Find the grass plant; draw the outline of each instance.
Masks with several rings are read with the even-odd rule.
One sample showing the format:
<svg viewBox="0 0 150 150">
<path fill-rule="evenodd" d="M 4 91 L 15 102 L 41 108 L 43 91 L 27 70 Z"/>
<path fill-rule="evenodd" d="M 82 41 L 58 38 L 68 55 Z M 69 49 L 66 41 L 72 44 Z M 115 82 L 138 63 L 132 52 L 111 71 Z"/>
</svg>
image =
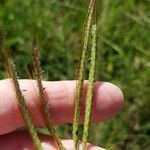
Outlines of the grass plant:
<svg viewBox="0 0 150 150">
<path fill-rule="evenodd" d="M 86 64 L 86 57 L 89 44 L 90 40 L 91 28 L 92 27 L 92 41 L 91 60 L 91 67 L 89 75 L 89 80 L 87 102 L 88 103 L 87 108 L 85 113 L 87 113 L 85 118 L 85 122 L 83 138 L 83 149 L 86 149 L 86 145 L 88 134 L 88 132 L 90 117 L 92 97 L 92 93 L 94 77 L 95 68 L 96 46 L 96 27 L 94 24 L 93 28 L 92 25 L 94 13 L 96 2 L 96 0 L 90 0 L 89 6 L 88 9 L 87 18 L 83 43 L 83 47 L 81 57 L 78 79 L 77 92 L 75 103 L 75 108 L 73 122 L 73 137 L 75 148 L 75 150 L 78 150 L 79 148 L 78 130 L 80 117 L 80 111 L 82 95 L 82 89 L 84 80 L 84 76 Z M 42 83 L 42 72 L 40 60 L 40 53 L 37 44 L 36 34 L 33 39 L 32 57 L 33 61 L 33 75 L 37 82 L 39 97 L 41 105 L 42 116 L 43 116 L 45 124 L 48 130 L 54 139 L 57 145 L 59 150 L 65 150 L 64 146 L 63 146 L 60 138 L 57 134 L 48 106 L 47 102 L 46 101 L 46 93 L 45 88 Z M 27 125 L 29 131 L 33 140 L 36 145 L 38 150 L 42 150 L 41 143 L 39 139 L 36 131 L 34 127 L 23 96 L 21 92 L 17 77 L 16 71 L 12 61 L 9 56 L 7 49 L 4 41 L 4 49 L 6 64 L 6 68 L 8 72 L 10 78 L 12 78 L 13 85 L 15 90 L 17 99 L 24 119 Z"/>
</svg>

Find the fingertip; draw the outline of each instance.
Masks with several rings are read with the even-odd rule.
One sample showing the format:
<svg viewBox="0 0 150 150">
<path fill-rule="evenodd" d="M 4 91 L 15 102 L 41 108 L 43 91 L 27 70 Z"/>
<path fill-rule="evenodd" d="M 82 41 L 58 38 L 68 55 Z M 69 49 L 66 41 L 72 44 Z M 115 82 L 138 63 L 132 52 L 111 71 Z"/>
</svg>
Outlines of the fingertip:
<svg viewBox="0 0 150 150">
<path fill-rule="evenodd" d="M 96 122 L 103 121 L 111 118 L 119 113 L 123 106 L 124 100 L 123 92 L 122 92 L 120 88 L 115 85 L 111 83 L 105 82 L 97 82 L 95 83 L 94 96 L 93 109 L 93 116 L 95 116 L 91 118 L 95 119 L 92 121 Z"/>
</svg>

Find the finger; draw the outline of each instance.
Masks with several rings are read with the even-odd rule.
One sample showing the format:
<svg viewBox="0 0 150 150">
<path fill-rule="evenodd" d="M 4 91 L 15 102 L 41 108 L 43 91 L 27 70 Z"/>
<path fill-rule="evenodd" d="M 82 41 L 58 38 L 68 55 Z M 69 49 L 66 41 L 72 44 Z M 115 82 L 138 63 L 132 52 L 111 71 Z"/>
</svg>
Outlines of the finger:
<svg viewBox="0 0 150 150">
<path fill-rule="evenodd" d="M 72 121 L 73 115 L 74 103 L 76 87 L 76 81 L 58 81 L 56 82 L 43 82 L 45 89 L 47 97 L 47 102 L 54 121 L 56 124 L 71 123 Z M 117 114 L 120 110 L 122 106 L 123 102 L 123 96 L 121 90 L 113 84 L 105 82 L 95 82 L 94 93 L 92 112 L 92 122 L 96 122 L 103 121 L 109 119 Z M 20 112 L 12 85 L 10 80 L 2 80 L 0 83 L 0 134 L 4 134 L 16 130 L 17 128 L 24 127 L 25 125 Z M 31 115 L 35 124 L 39 126 L 43 126 L 43 122 L 40 109 L 40 104 L 39 99 L 38 90 L 36 86 L 36 82 L 32 80 L 20 80 L 19 83 Z M 86 82 L 83 88 L 83 92 L 82 111 L 82 121 L 83 119 L 85 104 L 86 89 L 87 85 Z"/>
<path fill-rule="evenodd" d="M 26 149 L 31 150 L 36 150 L 36 148 L 32 141 L 30 137 L 27 133 L 19 132 L 12 132 L 12 133 L 0 136 L 0 148 L 3 150 L 22 150 Z M 40 139 L 41 137 L 41 141 L 43 149 L 44 150 L 56 150 L 58 149 L 53 139 L 48 136 L 41 136 Z M 74 145 L 72 140 L 62 140 L 62 143 L 67 150 L 72 150 L 74 149 Z M 87 148 L 85 149 L 90 150 L 105 150 L 96 146 L 90 145 L 92 144 L 87 144 Z M 80 146 L 82 146 L 81 144 Z"/>
</svg>

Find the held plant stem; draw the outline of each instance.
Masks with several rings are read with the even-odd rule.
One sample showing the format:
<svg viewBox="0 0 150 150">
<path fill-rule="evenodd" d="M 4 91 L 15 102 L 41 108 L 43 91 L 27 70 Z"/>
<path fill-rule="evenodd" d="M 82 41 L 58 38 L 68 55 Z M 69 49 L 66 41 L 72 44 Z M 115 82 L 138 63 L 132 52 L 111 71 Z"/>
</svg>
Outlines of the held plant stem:
<svg viewBox="0 0 150 150">
<path fill-rule="evenodd" d="M 62 144 L 60 137 L 57 135 L 56 130 L 54 126 L 54 124 L 51 116 L 50 113 L 46 100 L 44 86 L 43 88 L 42 81 L 42 77 L 41 73 L 42 74 L 40 63 L 40 55 L 39 50 L 37 46 L 36 37 L 34 37 L 33 42 L 33 65 L 34 75 L 37 81 L 37 85 L 39 90 L 39 94 L 41 106 L 42 114 L 46 125 L 49 131 L 52 135 L 52 136 L 54 139 L 57 145 L 60 150 L 65 150 L 65 149 Z"/>
<path fill-rule="evenodd" d="M 11 60 L 9 55 L 8 52 L 6 44 L 5 39 L 4 40 L 3 47 L 5 60 L 5 64 L 6 70 L 8 73 L 9 77 L 10 77 L 13 84 L 13 87 L 15 91 L 16 98 L 18 102 L 19 108 L 22 114 L 24 120 L 31 136 L 33 141 L 35 144 L 37 148 L 37 150 L 42 150 L 42 148 L 40 140 L 35 129 L 31 118 L 29 113 L 28 108 L 25 102 L 24 96 L 22 94 L 17 77 L 17 73 L 16 72 L 15 67 L 12 60 Z"/>
<path fill-rule="evenodd" d="M 95 71 L 96 61 L 96 25 L 95 23 L 92 27 L 92 44 L 90 65 L 89 75 L 88 82 L 87 96 L 86 105 L 85 115 L 84 126 L 83 134 L 82 143 L 82 150 L 86 150 L 86 146 L 88 135 L 90 120 L 91 113 L 92 103 L 93 94 L 94 82 Z"/>
<path fill-rule="evenodd" d="M 79 148 L 79 146 L 78 131 L 80 116 L 80 108 L 82 96 L 82 88 L 84 80 L 85 65 L 86 59 L 86 55 L 88 47 L 90 34 L 91 27 L 93 16 L 94 11 L 96 2 L 96 0 L 90 0 L 90 1 L 88 9 L 88 13 L 86 25 L 84 34 L 84 38 L 82 51 L 80 65 L 78 77 L 78 81 L 76 95 L 75 106 L 74 110 L 73 125 L 73 137 L 75 148 L 75 150 L 78 150 Z"/>
</svg>

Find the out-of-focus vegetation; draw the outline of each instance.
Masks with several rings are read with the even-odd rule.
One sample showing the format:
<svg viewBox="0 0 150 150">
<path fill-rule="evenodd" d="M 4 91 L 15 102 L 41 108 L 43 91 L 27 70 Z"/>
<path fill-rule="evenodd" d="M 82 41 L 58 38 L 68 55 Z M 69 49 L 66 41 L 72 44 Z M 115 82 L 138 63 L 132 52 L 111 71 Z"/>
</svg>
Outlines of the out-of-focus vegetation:
<svg viewBox="0 0 150 150">
<path fill-rule="evenodd" d="M 103 147 L 118 150 L 149 150 L 150 148 L 150 94 L 150 8 L 149 10 L 150 0 L 118 0 L 114 1 L 108 0 L 99 0 L 97 3 L 97 8 L 98 40 L 97 68 L 96 79 L 111 82 L 119 86 L 123 90 L 125 98 L 125 105 L 122 112 L 115 118 L 110 121 L 91 126 L 91 130 L 90 142 Z M 66 0 L 62 1 L 58 0 L 0 0 L 0 30 L 6 32 L 9 47 L 17 68 L 18 73 L 20 78 L 28 78 L 27 70 L 31 70 L 31 52 L 33 31 L 36 23 L 38 33 L 39 45 L 41 52 L 41 61 L 44 72 L 44 76 L 46 80 L 58 80 L 75 79 L 81 48 L 84 23 L 86 15 L 87 5 L 88 4 L 86 0 Z M 1 51 L 0 52 L 0 79 L 6 78 L 6 74 L 3 67 Z M 61 128 L 67 130 L 65 126 Z"/>
</svg>

